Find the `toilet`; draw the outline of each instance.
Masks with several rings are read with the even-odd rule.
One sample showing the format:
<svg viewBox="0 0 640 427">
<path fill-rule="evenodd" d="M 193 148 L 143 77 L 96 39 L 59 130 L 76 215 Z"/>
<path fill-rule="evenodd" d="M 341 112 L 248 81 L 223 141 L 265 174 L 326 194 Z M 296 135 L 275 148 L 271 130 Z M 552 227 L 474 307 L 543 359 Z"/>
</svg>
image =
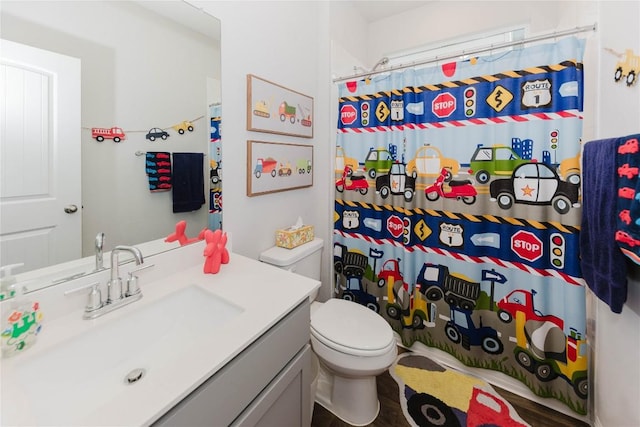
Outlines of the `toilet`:
<svg viewBox="0 0 640 427">
<path fill-rule="evenodd" d="M 396 341 L 391 327 L 383 318 L 373 311 L 357 303 L 333 298 L 324 303 L 316 301 L 317 293 L 311 296 L 311 322 L 310 331 L 312 350 L 318 361 L 317 369 L 318 373 L 312 384 L 312 396 L 315 396 L 315 401 L 344 421 L 355 426 L 367 425 L 374 421 L 378 414 L 380 406 L 377 395 L 376 376 L 382 373 L 391 366 L 397 355 Z M 320 276 L 322 239 L 316 238 L 310 242 L 292 249 L 273 247 L 261 253 L 260 261 L 318 280 Z"/>
</svg>

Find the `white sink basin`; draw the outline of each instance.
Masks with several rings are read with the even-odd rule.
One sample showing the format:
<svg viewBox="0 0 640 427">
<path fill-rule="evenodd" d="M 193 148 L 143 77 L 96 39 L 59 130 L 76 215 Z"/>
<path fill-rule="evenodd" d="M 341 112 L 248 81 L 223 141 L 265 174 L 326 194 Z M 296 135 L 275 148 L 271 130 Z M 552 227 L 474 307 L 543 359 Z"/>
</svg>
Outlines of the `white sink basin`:
<svg viewBox="0 0 640 427">
<path fill-rule="evenodd" d="M 87 332 L 55 346 L 43 354 L 24 358 L 16 367 L 16 379 L 22 384 L 26 400 L 31 402 L 29 410 L 39 425 L 68 425 L 72 419 L 80 420 L 106 404 L 115 396 L 121 396 L 136 387 L 163 387 L 163 373 L 177 371 L 192 358 L 201 356 L 198 352 L 198 343 L 205 337 L 210 336 L 222 325 L 229 322 L 242 313 L 243 309 L 196 286 L 189 286 L 147 305 L 143 304 L 144 299 L 129 306 L 131 312 L 112 321 L 101 321 Z M 127 383 L 125 376 L 135 369 L 142 369 L 146 372 L 141 379 L 134 383 Z M 127 407 L 113 407 L 112 411 L 127 411 Z M 30 388 L 28 384 L 39 384 Z"/>
</svg>

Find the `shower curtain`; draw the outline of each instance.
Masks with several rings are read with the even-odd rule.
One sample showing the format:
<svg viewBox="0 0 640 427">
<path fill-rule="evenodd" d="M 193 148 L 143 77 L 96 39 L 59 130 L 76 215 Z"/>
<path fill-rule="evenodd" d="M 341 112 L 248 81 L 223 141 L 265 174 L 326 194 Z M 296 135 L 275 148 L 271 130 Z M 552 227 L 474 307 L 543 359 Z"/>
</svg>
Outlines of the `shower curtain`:
<svg viewBox="0 0 640 427">
<path fill-rule="evenodd" d="M 212 230 L 222 229 L 222 173 L 221 140 L 221 103 L 210 104 L 210 144 L 209 149 L 210 169 L 210 184 L 209 188 L 210 194 L 208 228 Z"/>
<path fill-rule="evenodd" d="M 334 232 L 335 296 L 362 304 L 382 315 L 408 346 L 418 342 L 453 355 L 465 365 L 499 371 L 527 385 L 535 394 L 560 400 L 578 414 L 586 414 L 588 389 L 585 289 L 579 266 L 580 184 L 580 149 L 582 126 L 584 41 L 571 36 L 551 44 L 533 46 L 426 68 L 393 72 L 339 85 Z"/>
</svg>

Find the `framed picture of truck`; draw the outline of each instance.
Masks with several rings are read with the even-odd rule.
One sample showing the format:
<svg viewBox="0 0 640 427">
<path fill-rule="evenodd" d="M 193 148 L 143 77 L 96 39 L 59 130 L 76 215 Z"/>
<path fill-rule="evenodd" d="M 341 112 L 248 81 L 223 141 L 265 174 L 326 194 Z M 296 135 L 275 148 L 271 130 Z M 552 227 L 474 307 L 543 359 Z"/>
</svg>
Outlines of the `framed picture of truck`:
<svg viewBox="0 0 640 427">
<path fill-rule="evenodd" d="M 313 145 L 291 144 L 248 140 L 247 145 L 247 196 L 253 196 L 313 186 Z"/>
<path fill-rule="evenodd" d="M 247 130 L 309 138 L 313 138 L 313 98 L 280 85 L 263 79 L 248 73 L 247 78 Z"/>
</svg>

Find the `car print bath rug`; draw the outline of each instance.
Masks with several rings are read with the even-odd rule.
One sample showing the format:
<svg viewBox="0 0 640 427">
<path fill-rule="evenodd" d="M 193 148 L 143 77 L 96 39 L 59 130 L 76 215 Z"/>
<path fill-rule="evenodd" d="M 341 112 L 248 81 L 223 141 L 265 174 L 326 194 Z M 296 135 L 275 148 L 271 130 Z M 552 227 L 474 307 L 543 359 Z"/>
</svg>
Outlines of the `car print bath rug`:
<svg viewBox="0 0 640 427">
<path fill-rule="evenodd" d="M 399 385 L 401 406 L 409 424 L 414 427 L 436 426 L 443 427 L 473 427 L 480 426 L 521 427 L 530 426 L 516 413 L 515 409 L 485 381 L 442 366 L 424 356 L 411 353 L 401 353 L 389 370 L 390 374 Z"/>
</svg>

